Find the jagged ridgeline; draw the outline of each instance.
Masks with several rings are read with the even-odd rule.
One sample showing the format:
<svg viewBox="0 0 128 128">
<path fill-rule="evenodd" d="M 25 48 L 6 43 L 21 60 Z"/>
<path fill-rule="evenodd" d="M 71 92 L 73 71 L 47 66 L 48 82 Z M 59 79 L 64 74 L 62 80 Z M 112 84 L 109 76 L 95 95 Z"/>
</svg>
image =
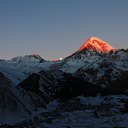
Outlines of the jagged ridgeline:
<svg viewBox="0 0 128 128">
<path fill-rule="evenodd" d="M 128 85 L 127 87 L 128 79 L 128 50 L 122 49 L 117 49 L 113 48 L 110 44 L 96 37 L 91 37 L 74 53 L 65 58 L 61 60 L 55 61 L 51 61 L 45 60 L 38 55 L 27 55 L 23 57 L 16 57 L 10 60 L 0 60 L 0 102 L 1 100 L 0 109 L 0 121 L 5 123 L 9 121 L 11 122 L 16 119 L 18 120 L 22 120 L 26 118 L 28 119 L 34 115 L 39 114 L 41 109 L 47 108 L 47 105 L 54 100 L 57 100 L 61 102 L 67 102 L 72 99 L 76 98 L 79 96 L 90 97 L 95 97 L 98 95 L 104 96 L 109 95 L 127 95 L 128 91 Z"/>
</svg>

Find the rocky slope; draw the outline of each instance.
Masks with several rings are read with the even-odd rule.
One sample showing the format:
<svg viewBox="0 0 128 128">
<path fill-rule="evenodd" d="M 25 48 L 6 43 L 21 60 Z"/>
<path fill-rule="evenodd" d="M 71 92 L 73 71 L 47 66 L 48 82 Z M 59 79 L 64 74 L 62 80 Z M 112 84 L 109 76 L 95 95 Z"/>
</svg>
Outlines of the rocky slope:
<svg viewBox="0 0 128 128">
<path fill-rule="evenodd" d="M 49 70 L 47 71 L 42 71 L 38 73 L 35 73 L 30 76 L 23 81 L 17 86 L 19 86 L 28 91 L 34 92 L 38 95 L 44 98 L 48 101 L 55 99 L 68 100 L 68 99 L 76 97 L 81 95 L 88 96 L 96 96 L 100 91 L 100 87 L 99 87 L 88 82 L 85 82 L 83 79 L 79 78 L 76 77 L 71 74 L 65 73 L 59 70 Z"/>
<path fill-rule="evenodd" d="M 13 87 L 11 82 L 8 78 L 3 75 L 3 73 L 0 73 L 0 124 L 3 123 L 13 123 L 18 121 L 16 120 L 22 120 L 26 118 L 30 118 L 36 109 L 38 109 L 38 107 L 42 107 L 46 106 L 46 102 L 40 97 L 34 93 L 30 92 L 26 92 L 26 91 L 20 88 Z"/>
</svg>

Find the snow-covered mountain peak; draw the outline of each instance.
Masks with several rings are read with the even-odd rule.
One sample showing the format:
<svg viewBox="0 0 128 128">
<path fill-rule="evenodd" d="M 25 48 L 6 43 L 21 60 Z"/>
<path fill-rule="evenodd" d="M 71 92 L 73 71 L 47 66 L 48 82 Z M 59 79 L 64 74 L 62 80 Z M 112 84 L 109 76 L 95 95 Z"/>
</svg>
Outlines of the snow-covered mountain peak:
<svg viewBox="0 0 128 128">
<path fill-rule="evenodd" d="M 78 51 L 82 51 L 86 49 L 89 50 L 93 51 L 104 52 L 105 53 L 110 51 L 114 49 L 113 47 L 106 42 L 96 37 L 91 37 L 83 44 L 85 45 L 82 45 Z"/>
<path fill-rule="evenodd" d="M 42 57 L 36 54 L 32 54 L 34 55 L 26 55 L 22 57 L 20 56 L 18 56 L 14 58 L 12 58 L 12 61 L 18 62 L 21 61 L 25 62 L 26 61 L 43 61 L 45 59 L 41 58 Z"/>
</svg>

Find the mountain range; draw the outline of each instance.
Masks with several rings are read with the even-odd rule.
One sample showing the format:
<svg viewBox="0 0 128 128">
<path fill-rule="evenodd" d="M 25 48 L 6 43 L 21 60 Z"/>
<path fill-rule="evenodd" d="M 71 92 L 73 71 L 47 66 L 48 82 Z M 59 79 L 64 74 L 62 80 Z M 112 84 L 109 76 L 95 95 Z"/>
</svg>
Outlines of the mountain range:
<svg viewBox="0 0 128 128">
<path fill-rule="evenodd" d="M 18 120 L 18 122 L 35 117 L 36 116 L 41 115 L 42 112 L 47 111 L 48 105 L 52 102 L 56 100 L 60 102 L 67 103 L 71 100 L 76 101 L 81 95 L 85 98 L 90 97 L 95 97 L 99 96 L 104 97 L 108 97 L 114 95 L 121 95 L 125 96 L 124 101 L 127 99 L 128 91 L 128 49 L 117 49 L 113 48 L 110 44 L 96 37 L 90 37 L 76 52 L 61 60 L 55 62 L 53 61 L 49 61 L 45 60 L 38 55 L 27 55 L 23 57 L 16 57 L 10 60 L 0 60 L 0 120 L 0 124 L 16 123 Z M 81 110 L 81 106 L 79 109 Z"/>
</svg>

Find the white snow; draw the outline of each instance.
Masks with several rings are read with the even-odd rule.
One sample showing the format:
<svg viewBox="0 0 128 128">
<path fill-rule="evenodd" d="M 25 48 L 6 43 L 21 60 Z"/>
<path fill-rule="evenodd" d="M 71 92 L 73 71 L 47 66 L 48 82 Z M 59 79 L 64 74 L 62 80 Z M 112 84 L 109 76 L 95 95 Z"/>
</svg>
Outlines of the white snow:
<svg viewBox="0 0 128 128">
<path fill-rule="evenodd" d="M 12 81 L 13 85 L 16 85 L 31 74 L 36 72 L 36 73 L 42 70 L 47 70 L 51 65 L 55 63 L 55 62 L 46 61 L 40 62 L 40 60 L 38 59 L 33 58 L 35 57 L 27 56 L 27 55 L 23 57 L 17 57 L 11 60 L 6 60 L 0 61 L 0 72 L 1 72 Z"/>
</svg>

